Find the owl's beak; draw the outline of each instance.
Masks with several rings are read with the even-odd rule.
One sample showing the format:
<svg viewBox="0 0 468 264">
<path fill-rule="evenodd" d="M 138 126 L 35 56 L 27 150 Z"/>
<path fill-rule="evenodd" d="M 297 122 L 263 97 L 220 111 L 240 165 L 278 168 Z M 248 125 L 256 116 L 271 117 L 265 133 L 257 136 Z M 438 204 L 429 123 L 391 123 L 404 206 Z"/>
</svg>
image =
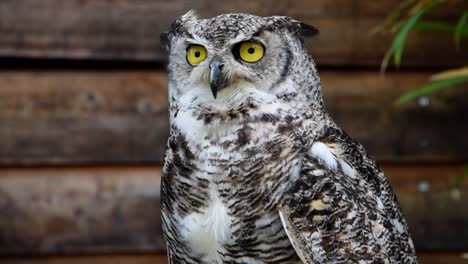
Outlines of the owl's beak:
<svg viewBox="0 0 468 264">
<path fill-rule="evenodd" d="M 216 100 L 218 91 L 222 90 L 226 85 L 226 79 L 222 71 L 224 64 L 220 59 L 215 57 L 211 62 L 210 65 L 210 78 L 209 78 L 211 90 L 214 97 Z"/>
</svg>

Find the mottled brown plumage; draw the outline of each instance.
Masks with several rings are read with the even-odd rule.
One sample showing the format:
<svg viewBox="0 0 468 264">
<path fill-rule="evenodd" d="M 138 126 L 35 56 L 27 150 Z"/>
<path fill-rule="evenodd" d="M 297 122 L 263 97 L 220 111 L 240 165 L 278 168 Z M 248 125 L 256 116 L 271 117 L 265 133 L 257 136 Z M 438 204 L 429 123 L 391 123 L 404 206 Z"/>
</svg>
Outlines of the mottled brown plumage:
<svg viewBox="0 0 468 264">
<path fill-rule="evenodd" d="M 177 20 L 162 38 L 170 52 L 169 75 L 170 122 L 171 130 L 164 163 L 161 196 L 163 225 L 168 245 L 170 263 L 416 263 L 415 252 L 398 202 L 386 178 L 363 147 L 343 132 L 333 121 L 325 111 L 319 77 L 314 62 L 304 46 L 300 36 L 304 30 L 315 35 L 315 28 L 286 17 L 261 17 L 245 14 L 228 14 L 202 20 L 192 11 Z M 248 62 L 239 57 L 239 45 L 252 42 L 257 43 L 264 48 L 264 55 L 256 62 Z M 195 65 L 189 63 L 187 52 L 194 45 L 205 48 L 207 56 Z"/>
</svg>

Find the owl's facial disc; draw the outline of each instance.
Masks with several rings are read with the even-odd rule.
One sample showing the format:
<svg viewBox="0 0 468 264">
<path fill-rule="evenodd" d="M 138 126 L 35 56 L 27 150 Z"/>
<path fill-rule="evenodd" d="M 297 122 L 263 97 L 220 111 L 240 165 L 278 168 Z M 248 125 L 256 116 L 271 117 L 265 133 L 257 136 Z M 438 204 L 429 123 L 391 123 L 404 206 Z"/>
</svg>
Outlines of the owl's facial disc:
<svg viewBox="0 0 468 264">
<path fill-rule="evenodd" d="M 308 31 L 310 35 L 318 33 L 316 29 L 292 18 L 280 16 L 260 17 L 248 14 L 226 14 L 207 19 L 201 18 L 192 11 L 182 16 L 173 23 L 170 30 L 161 35 L 161 40 L 163 47 L 169 50 L 169 90 L 171 103 L 190 108 L 195 106 L 213 110 L 230 110 L 246 104 L 252 101 L 272 101 L 296 95 L 303 89 L 308 89 L 309 86 L 302 88 L 305 79 L 316 75 L 314 65 L 303 44 L 301 36 L 303 31 Z M 300 85 L 290 85 L 296 83 Z"/>
<path fill-rule="evenodd" d="M 210 89 L 215 100 L 217 98 L 218 92 L 228 87 L 232 84 L 244 80 L 252 80 L 252 67 L 257 63 L 261 61 L 265 54 L 265 45 L 256 36 L 257 40 L 252 38 L 234 43 L 230 43 L 220 48 L 216 48 L 210 47 L 206 48 L 203 45 L 190 43 L 186 50 L 186 61 L 191 66 L 194 71 L 205 71 L 208 75 L 199 75 L 201 80 L 207 78 Z M 239 70 L 241 68 L 244 70 Z"/>
</svg>

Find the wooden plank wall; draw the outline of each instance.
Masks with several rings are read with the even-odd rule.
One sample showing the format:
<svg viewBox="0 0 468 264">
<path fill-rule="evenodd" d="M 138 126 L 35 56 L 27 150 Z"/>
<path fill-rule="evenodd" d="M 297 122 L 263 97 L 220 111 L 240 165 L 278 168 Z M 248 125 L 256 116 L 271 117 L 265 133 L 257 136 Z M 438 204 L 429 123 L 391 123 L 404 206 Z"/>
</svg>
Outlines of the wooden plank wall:
<svg viewBox="0 0 468 264">
<path fill-rule="evenodd" d="M 162 251 L 165 247 L 162 238 L 159 215 L 159 194 L 160 166 L 130 166 L 126 167 L 100 166 L 101 167 L 21 168 L 5 168 L 0 171 L 0 199 L 3 213 L 10 216 L 0 221 L 0 255 L 17 254 L 97 253 Z M 454 229 L 453 226 L 463 226 L 468 205 L 463 199 L 468 194 L 465 183 L 460 194 L 454 196 L 449 190 L 452 175 L 456 175 L 460 168 L 459 166 L 435 164 L 427 165 L 404 165 L 383 163 L 383 168 L 392 183 L 405 210 L 416 245 L 421 249 L 430 250 L 450 249 L 455 250 L 465 250 L 468 230 L 464 228 Z"/>
<path fill-rule="evenodd" d="M 459 52 L 455 51 L 451 36 L 445 33 L 427 34 L 423 32 L 411 33 L 405 50 L 402 69 L 379 76 L 378 67 L 391 38 L 370 33 L 398 1 L 344 0 L 289 1 L 137 0 L 102 1 L 98 0 L 2 0 L 0 4 L 0 257 L 0 263 L 61 263 L 71 258 L 62 255 L 93 254 L 80 259 L 88 263 L 114 263 L 114 259 L 132 259 L 133 253 L 145 253 L 124 263 L 163 263 L 164 256 L 150 254 L 165 251 L 159 216 L 159 187 L 161 162 L 168 130 L 167 109 L 167 79 L 164 67 L 167 59 L 159 44 L 159 36 L 177 16 L 192 8 L 207 16 L 228 12 L 239 11 L 265 15 L 281 14 L 289 15 L 318 27 L 321 32 L 320 37 L 305 40 L 319 66 L 327 106 L 335 120 L 351 135 L 363 143 L 379 161 L 397 193 L 410 225 L 418 251 L 468 250 L 467 207 L 468 183 L 463 183 L 458 191 L 449 190 L 454 178 L 468 161 L 468 121 L 468 91 L 465 86 L 428 97 L 428 104 L 415 102 L 397 108 L 391 103 L 402 93 L 427 82 L 429 76 L 438 70 L 461 65 L 468 61 L 468 43 L 464 42 Z M 467 1 L 455 1 L 431 13 L 429 17 L 454 22 L 459 11 L 468 9 Z M 436 259 L 450 259 L 421 253 L 424 263 L 441 263 Z M 28 255 L 42 255 L 42 259 L 16 259 Z M 457 254 L 451 263 L 462 263 Z"/>
<path fill-rule="evenodd" d="M 320 65 L 367 65 L 372 66 L 379 64 L 386 48 L 389 38 L 378 38 L 370 33 L 383 19 L 390 9 L 397 4 L 398 0 L 371 1 L 367 0 L 322 0 L 310 1 L 300 0 L 278 1 L 259 0 L 255 1 L 243 0 L 233 1 L 193 0 L 195 1 L 181 0 L 166 1 L 134 0 L 105 1 L 89 0 L 41 0 L 3 0 L 0 4 L 1 25 L 0 55 L 7 56 L 68 58 L 85 59 L 165 60 L 164 54 L 160 49 L 159 34 L 168 28 L 173 19 L 190 9 L 195 9 L 205 16 L 211 16 L 227 12 L 247 12 L 262 15 L 282 14 L 292 16 L 321 29 L 322 35 L 308 44 Z M 415 34 L 409 40 L 409 44 L 405 50 L 405 65 L 424 67 L 455 65 L 465 63 L 468 58 L 467 52 L 457 53 L 453 48 L 453 40 L 443 34 Z M 440 8 L 433 13 L 432 17 L 450 20 L 455 20 L 460 11 L 466 9 L 466 1 L 454 1 L 446 8 Z M 463 48 L 467 47 L 468 43 L 463 43 Z"/>
</svg>

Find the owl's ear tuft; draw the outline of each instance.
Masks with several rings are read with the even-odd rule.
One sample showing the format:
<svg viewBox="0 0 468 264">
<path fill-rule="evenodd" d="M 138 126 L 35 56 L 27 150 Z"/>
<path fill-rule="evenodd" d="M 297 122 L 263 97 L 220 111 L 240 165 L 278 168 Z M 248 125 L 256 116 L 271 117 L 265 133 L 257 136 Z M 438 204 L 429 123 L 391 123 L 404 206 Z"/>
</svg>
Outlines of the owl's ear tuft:
<svg viewBox="0 0 468 264">
<path fill-rule="evenodd" d="M 179 20 L 183 23 L 184 22 L 195 19 L 196 20 L 200 18 L 196 10 L 192 9 L 188 11 L 188 12 L 181 16 Z"/>
<path fill-rule="evenodd" d="M 291 18 L 286 16 L 273 16 L 267 18 L 267 22 L 263 28 L 267 30 L 280 29 L 287 29 L 288 31 L 297 33 L 304 37 L 311 37 L 319 34 L 319 30 L 313 26 L 307 24 L 297 20 Z"/>
<path fill-rule="evenodd" d="M 315 36 L 319 34 L 319 30 L 315 27 L 298 21 L 299 22 L 295 22 L 298 24 L 299 32 L 302 36 L 307 37 L 311 37 Z"/>
<path fill-rule="evenodd" d="M 197 12 L 196 11 L 192 9 L 177 19 L 171 24 L 171 28 L 169 31 L 163 32 L 160 36 L 160 41 L 163 48 L 169 51 L 170 50 L 173 37 L 182 34 L 187 31 L 187 27 L 188 28 L 198 20 L 200 19 Z"/>
</svg>

